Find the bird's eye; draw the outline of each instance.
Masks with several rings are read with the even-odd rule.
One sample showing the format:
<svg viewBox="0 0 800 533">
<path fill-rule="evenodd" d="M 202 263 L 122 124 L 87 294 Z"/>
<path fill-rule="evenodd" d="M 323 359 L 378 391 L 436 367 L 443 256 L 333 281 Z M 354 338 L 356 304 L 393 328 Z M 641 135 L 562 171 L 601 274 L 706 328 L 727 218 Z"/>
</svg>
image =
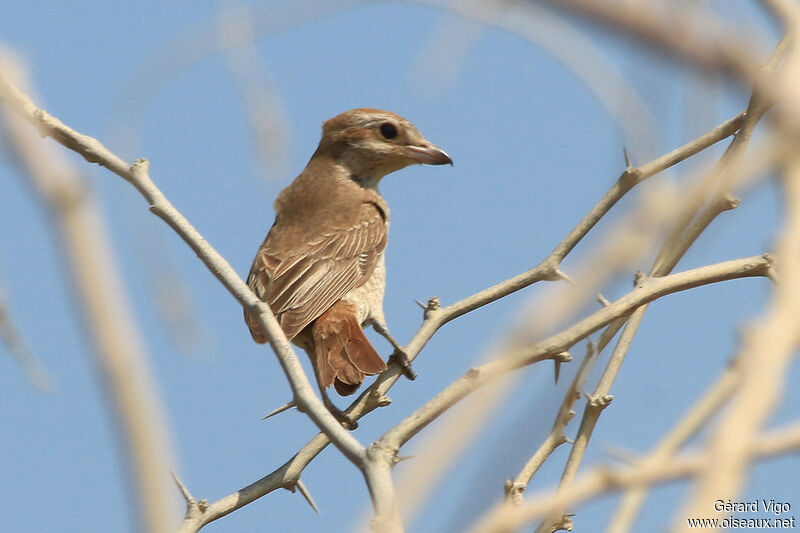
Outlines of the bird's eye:
<svg viewBox="0 0 800 533">
<path fill-rule="evenodd" d="M 382 135 L 385 139 L 393 139 L 397 137 L 398 133 L 396 128 L 393 124 L 389 123 L 383 123 L 380 127 L 380 131 Z"/>
</svg>

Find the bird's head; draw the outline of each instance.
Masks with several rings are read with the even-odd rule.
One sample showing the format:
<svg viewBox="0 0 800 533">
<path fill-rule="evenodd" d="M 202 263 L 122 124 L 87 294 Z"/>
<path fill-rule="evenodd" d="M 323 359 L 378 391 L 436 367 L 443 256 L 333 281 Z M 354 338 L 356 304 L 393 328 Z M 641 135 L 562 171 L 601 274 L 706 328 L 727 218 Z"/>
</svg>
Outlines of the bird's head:
<svg viewBox="0 0 800 533">
<path fill-rule="evenodd" d="M 322 137 L 315 156 L 324 154 L 334 158 L 336 162 L 346 168 L 352 178 L 365 186 L 375 186 L 383 176 L 412 164 L 429 164 L 433 165 L 452 164 L 451 158 L 441 149 L 427 141 L 409 121 L 391 112 L 375 109 L 362 108 L 350 110 L 326 121 L 323 125 Z"/>
</svg>

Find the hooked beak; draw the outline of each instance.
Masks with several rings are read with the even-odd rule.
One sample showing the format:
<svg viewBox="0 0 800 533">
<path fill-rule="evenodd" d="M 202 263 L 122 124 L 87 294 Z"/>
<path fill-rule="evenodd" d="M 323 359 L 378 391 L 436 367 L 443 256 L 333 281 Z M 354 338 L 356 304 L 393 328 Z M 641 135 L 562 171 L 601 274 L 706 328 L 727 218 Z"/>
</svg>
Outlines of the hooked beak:
<svg viewBox="0 0 800 533">
<path fill-rule="evenodd" d="M 426 144 L 419 146 L 409 145 L 405 147 L 408 157 L 413 160 L 422 164 L 437 165 L 448 164 L 453 165 L 453 161 L 445 151 L 431 144 Z"/>
</svg>

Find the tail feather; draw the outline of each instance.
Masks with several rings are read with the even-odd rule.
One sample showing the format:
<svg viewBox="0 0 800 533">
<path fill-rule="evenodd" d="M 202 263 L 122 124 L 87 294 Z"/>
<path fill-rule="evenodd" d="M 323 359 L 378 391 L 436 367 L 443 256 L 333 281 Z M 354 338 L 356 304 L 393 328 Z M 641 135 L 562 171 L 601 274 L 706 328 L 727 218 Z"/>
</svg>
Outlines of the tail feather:
<svg viewBox="0 0 800 533">
<path fill-rule="evenodd" d="M 333 383 L 334 388 L 340 396 L 348 396 L 353 394 L 360 387 L 360 383 L 355 384 L 351 384 L 345 383 L 337 379 L 335 379 Z"/>
<path fill-rule="evenodd" d="M 386 365 L 380 356 L 370 344 L 359 324 L 355 305 L 340 301 L 335 304 L 312 323 L 311 331 L 314 343 L 315 357 L 315 367 L 322 387 L 333 385 L 339 394 L 343 396 L 353 394 L 363 381 L 366 375 L 374 375 L 386 369 Z"/>
</svg>

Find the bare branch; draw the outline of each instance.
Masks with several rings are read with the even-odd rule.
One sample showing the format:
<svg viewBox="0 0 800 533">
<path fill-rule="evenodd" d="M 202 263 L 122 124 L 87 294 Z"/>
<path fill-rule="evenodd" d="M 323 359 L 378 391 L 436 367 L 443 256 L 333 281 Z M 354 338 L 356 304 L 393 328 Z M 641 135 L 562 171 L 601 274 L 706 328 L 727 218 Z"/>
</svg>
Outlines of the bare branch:
<svg viewBox="0 0 800 533">
<path fill-rule="evenodd" d="M 513 370 L 541 360 L 551 358 L 618 318 L 628 315 L 638 307 L 666 295 L 712 283 L 745 277 L 766 276 L 771 260 L 771 256 L 763 255 L 715 264 L 660 278 L 648 278 L 632 291 L 605 308 L 601 309 L 567 329 L 537 343 L 533 347 L 522 349 L 468 371 L 463 377 L 457 380 L 378 440 L 383 445 L 395 451 L 454 404 L 490 381 Z"/>
<path fill-rule="evenodd" d="M 235 9 L 219 15 L 217 33 L 220 52 L 224 51 L 224 57 L 233 80 L 239 88 L 246 118 L 249 126 L 252 149 L 259 158 L 265 177 L 281 176 L 285 171 L 288 150 L 287 127 L 285 113 L 279 96 L 270 82 L 268 74 L 255 46 L 258 22 L 254 20 L 252 9 Z"/>
<path fill-rule="evenodd" d="M 520 506 L 497 505 L 487 513 L 470 529 L 469 533 L 480 533 L 490 531 L 499 533 L 515 531 L 525 524 L 561 509 L 624 489 L 647 486 L 693 476 L 702 470 L 712 458 L 713 454 L 705 452 L 697 452 L 664 461 L 654 462 L 643 460 L 640 465 L 633 468 L 627 467 L 612 468 L 597 467 L 590 470 L 569 487 L 562 491 L 547 490 L 532 496 Z M 800 449 L 800 424 L 794 423 L 778 430 L 771 431 L 748 444 L 747 448 L 749 455 L 755 459 L 764 459 L 794 452 Z"/>
<path fill-rule="evenodd" d="M 545 440 L 524 466 L 520 472 L 507 489 L 507 496 L 513 504 L 520 504 L 522 500 L 522 494 L 533 476 L 555 450 L 557 448 L 568 441 L 565 431 L 567 425 L 575 415 L 573 408 L 575 402 L 579 399 L 585 383 L 597 359 L 599 353 L 594 343 L 589 341 L 587 348 L 587 352 L 572 382 L 567 390 L 554 422 L 552 429 Z"/>
<path fill-rule="evenodd" d="M 737 168 L 742 159 L 754 129 L 769 107 L 761 98 L 759 90 L 754 90 L 738 131 L 711 173 L 706 176 L 704 189 L 708 193 L 689 197 L 689 203 L 677 221 L 673 231 L 662 246 L 651 269 L 651 276 L 668 275 L 700 235 L 718 215 L 739 204 L 731 195 Z M 639 308 L 629 317 L 620 318 L 609 325 L 600 338 L 599 349 L 603 349 L 624 325 L 623 331 L 593 394 L 594 399 L 607 396 L 647 310 L 646 305 Z M 584 411 L 573 448 L 565 466 L 559 486 L 563 490 L 575 479 L 597 422 L 603 410 L 590 402 Z M 785 52 L 787 40 L 782 40 L 763 69 L 774 69 Z M 541 523 L 536 533 L 549 532 L 564 514 L 562 510 Z M 708 205 L 703 209 L 704 201 Z"/>
<path fill-rule="evenodd" d="M 559 272 L 558 265 L 624 195 L 636 185 L 735 133 L 741 125 L 746 113 L 742 113 L 723 123 L 703 135 L 679 148 L 640 167 L 626 169 L 614 185 L 606 194 L 559 244 L 546 259 L 532 269 L 443 308 L 432 309 L 427 313 L 425 322 L 409 344 L 406 350 L 412 360 L 439 327 L 456 318 L 537 282 L 546 280 L 563 279 L 564 274 Z"/>
<path fill-rule="evenodd" d="M 542 280 L 550 279 L 554 268 L 619 200 L 637 184 L 734 134 L 742 124 L 745 114 L 741 113 L 717 126 L 705 134 L 666 154 L 638 168 L 629 168 L 625 170 L 615 184 L 553 251 L 547 259 L 534 268 L 443 308 L 438 298 L 432 297 L 427 304 L 418 303 L 424 310 L 424 321 L 405 349 L 411 359 L 415 358 L 440 327 L 456 318 Z M 312 439 L 293 457 L 270 474 L 235 492 L 209 505 L 201 523 L 185 524 L 180 533 L 198 531 L 204 525 L 220 518 L 289 483 L 294 483 L 302 470 L 330 443 L 323 433 Z M 386 394 L 402 374 L 396 364 L 391 366 L 351 404 L 346 413 L 352 420 L 357 420 L 377 408 L 389 404 Z"/>
<path fill-rule="evenodd" d="M 195 252 L 215 276 L 241 304 L 251 310 L 269 336 L 271 345 L 277 356 L 293 390 L 298 405 L 354 464 L 363 469 L 366 461 L 366 450 L 330 413 L 316 396 L 295 354 L 270 309 L 253 294 L 229 264 L 172 205 L 149 178 L 147 161 L 141 159 L 129 166 L 95 139 L 72 130 L 56 118 L 39 108 L 7 79 L 0 75 L 0 97 L 8 106 L 37 128 L 42 135 L 51 137 L 61 144 L 77 152 L 88 161 L 100 164 L 131 183 L 145 198 L 150 204 L 150 210 L 174 229 Z"/>
<path fill-rule="evenodd" d="M 18 161 L 30 180 L 36 193 L 52 215 L 53 231 L 63 242 L 62 251 L 85 323 L 92 353 L 112 411 L 126 456 L 124 462 L 129 471 L 131 489 L 141 509 L 136 514 L 144 531 L 160 533 L 169 531 L 172 520 L 169 504 L 171 489 L 166 476 L 170 456 L 166 427 L 155 386 L 148 367 L 148 357 L 141 340 L 119 274 L 115 268 L 105 222 L 100 208 L 88 193 L 85 184 L 66 161 L 58 161 L 29 127 L 12 113 L 22 111 L 26 114 L 38 116 L 41 112 L 1 74 L 0 79 L 0 97 L 8 130 L 8 137 Z M 12 72 L 13 68 L 5 62 L 0 72 Z M 87 146 L 87 155 L 91 156 L 95 148 Z"/>
<path fill-rule="evenodd" d="M 300 475 L 306 465 L 324 449 L 331 442 L 324 433 L 319 433 L 294 456 L 275 471 L 247 486 L 219 500 L 208 504 L 201 515 L 185 520 L 178 533 L 195 533 L 201 529 L 207 524 L 225 516 L 277 489 L 284 489 L 292 491 L 300 480 Z"/>
<path fill-rule="evenodd" d="M 40 392 L 46 392 L 51 390 L 53 385 L 53 379 L 41 364 L 39 359 L 19 332 L 11 318 L 7 308 L 7 303 L 0 291 L 0 340 L 13 358 L 17 361 L 29 383 Z"/>
<path fill-rule="evenodd" d="M 800 344 L 800 330 L 796 326 L 800 310 L 800 158 L 793 154 L 785 163 L 783 181 L 787 214 L 782 232 L 775 250 L 775 265 L 781 276 L 773 291 L 773 304 L 764 317 L 745 332 L 743 346 L 739 356 L 742 367 L 742 381 L 731 404 L 711 437 L 708 447 L 709 461 L 704 464 L 691 499 L 686 505 L 687 516 L 707 517 L 712 510 L 715 499 L 735 499 L 742 491 L 752 454 L 752 445 L 772 415 L 787 384 L 788 369 L 795 358 Z M 675 523 L 675 530 L 683 530 L 685 524 Z M 800 50 L 796 50 L 798 64 L 800 68 Z"/>
<path fill-rule="evenodd" d="M 633 291 L 613 303 L 600 296 L 603 308 L 561 332 L 530 346 L 510 342 L 513 351 L 468 373 L 367 448 L 340 427 L 319 402 L 271 311 L 248 290 L 232 269 L 169 202 L 151 180 L 145 159 L 130 166 L 93 139 L 75 132 L 36 106 L 0 77 L 0 96 L 43 133 L 131 182 L 150 203 L 150 209 L 178 233 L 244 308 L 253 313 L 269 336 L 271 345 L 293 389 L 293 402 L 267 416 L 296 405 L 323 431 L 276 472 L 209 506 L 203 501 L 197 503 L 176 475 L 175 480 L 187 502 L 187 515 L 181 531 L 194 531 L 279 487 L 300 492 L 316 511 L 316 506 L 299 477 L 304 467 L 331 441 L 363 472 L 377 515 L 372 527 L 380 531 L 402 531 L 391 474 L 401 446 L 457 402 L 485 384 L 499 384 L 497 378 L 538 360 L 555 359 L 557 379 L 559 364 L 577 341 L 606 326 L 596 351 L 592 344 L 562 403 L 549 436 L 511 486 L 513 500 L 518 502 L 532 475 L 555 448 L 567 440 L 565 430 L 588 373 L 597 356 L 623 325 L 627 324 L 597 388 L 590 396 L 559 492 L 539 515 L 568 523 L 562 512 L 567 504 L 604 487 L 638 487 L 653 480 L 702 470 L 689 455 L 679 474 L 669 473 L 665 452 L 631 471 L 598 471 L 596 484 L 582 487 L 580 479 L 571 487 L 599 414 L 611 401 L 610 389 L 649 302 L 673 292 L 740 277 L 781 275 L 776 294 L 788 302 L 795 285 L 783 282 L 787 273 L 796 278 L 800 268 L 786 258 L 800 232 L 786 231 L 783 251 L 775 269 L 770 256 L 747 258 L 669 275 L 685 252 L 720 213 L 737 205 L 730 177 L 717 179 L 718 191 L 693 194 L 675 230 L 661 250 L 649 276 L 642 275 Z M 441 325 L 539 281 L 573 281 L 560 269 L 563 260 L 626 193 L 642 181 L 739 130 L 728 152 L 739 159 L 753 128 L 773 98 L 786 110 L 792 102 L 788 92 L 798 85 L 783 77 L 774 90 L 768 86 L 769 98 L 753 96 L 747 117 L 740 115 L 697 140 L 642 167 L 632 168 L 626 152 L 626 169 L 608 193 L 539 266 L 444 308 L 432 300 L 425 308 L 424 321 L 405 350 L 413 361 Z M 705 10 L 694 6 L 666 19 L 657 5 L 637 6 L 582 0 L 547 0 L 546 4 L 620 28 L 661 51 L 764 88 L 764 77 L 756 68 L 755 47 L 743 32 L 710 23 Z M 766 398 L 745 425 L 750 440 L 729 452 L 733 467 L 725 482 L 733 489 L 756 452 L 752 441 L 774 396 Z M 386 394 L 402 372 L 394 364 L 348 408 L 348 414 L 355 420 L 389 401 Z M 793 8 L 782 0 L 766 0 L 791 29 L 797 27 Z M 787 186 L 800 199 L 796 184 L 800 175 L 800 159 L 791 159 L 785 165 Z M 792 338 L 783 342 L 768 371 L 773 372 L 788 360 L 787 347 L 795 347 L 800 340 Z M 254 26 L 251 32 L 232 32 L 224 46 L 242 46 L 241 38 L 250 42 L 257 31 Z M 525 504 L 516 516 L 529 516 L 531 507 Z M 786 125 L 797 117 L 777 112 Z M 500 13 L 505 4 L 497 1 L 490 7 Z M 732 166 L 725 155 L 719 167 Z M 515 2 L 523 11 L 530 3 Z M 610 266 L 602 272 L 618 272 Z"/>
<path fill-rule="evenodd" d="M 706 10 L 686 4 L 681 10 L 659 11 L 656 3 L 641 3 L 609 2 L 605 0 L 538 0 L 539 2 L 578 16 L 589 19 L 631 36 L 648 47 L 665 52 L 670 56 L 691 62 L 707 71 L 736 76 L 749 82 L 759 61 L 759 57 L 754 57 L 753 51 L 758 49 L 757 42 L 733 28 L 723 26 L 711 18 Z"/>
<path fill-rule="evenodd" d="M 375 517 L 372 521 L 371 530 L 377 533 L 403 533 L 402 521 L 396 498 L 393 481 L 391 476 L 393 467 L 396 462 L 395 454 L 378 443 L 375 443 L 368 448 L 369 458 L 368 465 L 364 472 L 375 512 Z"/>
<path fill-rule="evenodd" d="M 703 424 L 720 411 L 721 407 L 728 401 L 741 381 L 741 366 L 733 362 L 686 415 L 662 440 L 648 456 L 648 460 L 655 462 L 664 462 L 676 454 L 685 443 L 701 429 Z M 648 493 L 648 489 L 646 485 L 629 488 L 626 492 L 609 528 L 609 533 L 624 533 L 629 531 Z"/>
</svg>

